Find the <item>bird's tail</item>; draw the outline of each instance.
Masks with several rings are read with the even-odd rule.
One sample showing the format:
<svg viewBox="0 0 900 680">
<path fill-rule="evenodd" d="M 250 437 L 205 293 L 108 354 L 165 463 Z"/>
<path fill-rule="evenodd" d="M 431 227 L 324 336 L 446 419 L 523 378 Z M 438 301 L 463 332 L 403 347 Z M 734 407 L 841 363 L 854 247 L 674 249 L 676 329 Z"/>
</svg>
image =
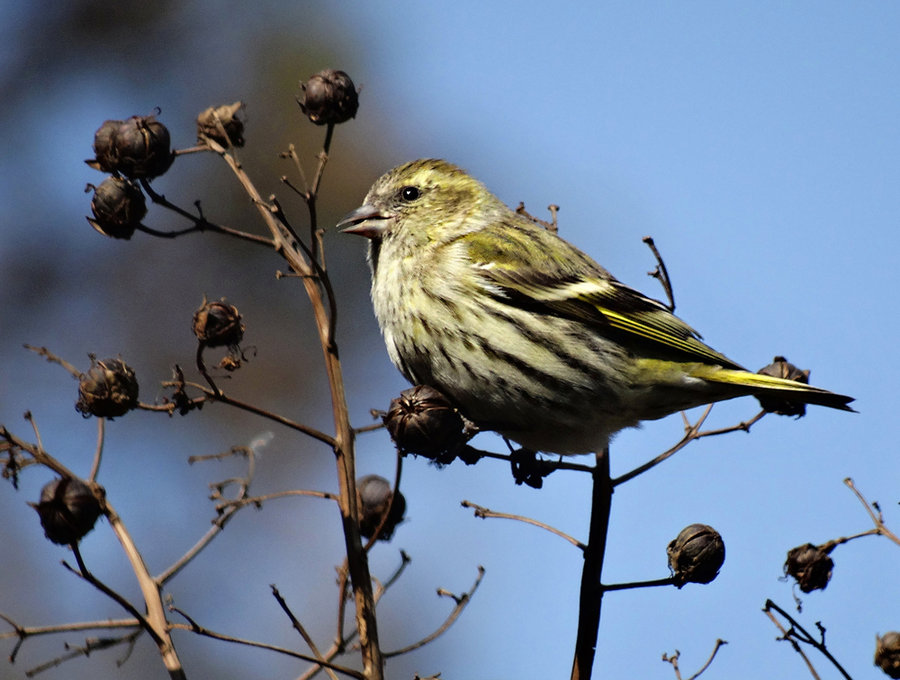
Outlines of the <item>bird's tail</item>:
<svg viewBox="0 0 900 680">
<path fill-rule="evenodd" d="M 802 382 L 739 370 L 709 367 L 709 370 L 700 370 L 694 375 L 708 381 L 738 387 L 746 388 L 748 393 L 758 397 L 766 410 L 780 410 L 776 408 L 767 408 L 766 400 L 780 400 L 795 405 L 810 404 L 819 405 L 845 411 L 856 412 L 847 405 L 854 400 L 854 398 L 809 385 Z"/>
</svg>

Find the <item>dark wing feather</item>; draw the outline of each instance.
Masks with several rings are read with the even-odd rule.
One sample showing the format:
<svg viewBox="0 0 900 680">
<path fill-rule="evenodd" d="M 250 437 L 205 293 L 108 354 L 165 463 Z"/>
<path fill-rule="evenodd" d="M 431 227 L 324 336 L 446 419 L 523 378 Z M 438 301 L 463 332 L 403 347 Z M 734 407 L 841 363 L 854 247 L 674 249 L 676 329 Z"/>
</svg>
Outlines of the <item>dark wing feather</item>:
<svg viewBox="0 0 900 680">
<path fill-rule="evenodd" d="M 648 357 L 705 363 L 738 369 L 743 368 L 701 341 L 699 334 L 673 314 L 662 304 L 619 282 L 589 257 L 549 231 L 516 220 L 463 236 L 469 257 L 495 297 L 511 305 L 531 311 L 575 320 L 596 328 L 598 332 L 634 347 Z"/>
</svg>

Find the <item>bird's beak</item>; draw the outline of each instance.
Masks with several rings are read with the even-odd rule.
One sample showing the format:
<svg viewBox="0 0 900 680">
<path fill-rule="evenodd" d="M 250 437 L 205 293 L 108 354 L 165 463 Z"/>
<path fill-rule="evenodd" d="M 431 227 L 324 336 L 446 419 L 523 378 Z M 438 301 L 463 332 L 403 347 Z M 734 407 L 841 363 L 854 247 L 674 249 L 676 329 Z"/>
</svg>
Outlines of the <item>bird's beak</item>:
<svg viewBox="0 0 900 680">
<path fill-rule="evenodd" d="M 348 214 L 338 222 L 337 226 L 345 233 L 360 235 L 370 239 L 378 239 L 382 237 L 387 227 L 387 221 L 395 216 L 370 204 L 365 204 Z"/>
</svg>

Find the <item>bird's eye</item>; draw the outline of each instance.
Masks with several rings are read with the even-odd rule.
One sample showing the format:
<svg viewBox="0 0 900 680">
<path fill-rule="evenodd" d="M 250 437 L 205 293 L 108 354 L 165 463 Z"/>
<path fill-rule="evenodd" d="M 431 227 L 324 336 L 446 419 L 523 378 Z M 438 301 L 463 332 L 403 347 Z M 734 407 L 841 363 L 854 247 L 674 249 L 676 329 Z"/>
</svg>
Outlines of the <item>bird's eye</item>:
<svg viewBox="0 0 900 680">
<path fill-rule="evenodd" d="M 401 199 L 407 202 L 411 202 L 416 200 L 420 197 L 421 193 L 417 187 L 413 186 L 406 186 L 401 189 L 400 193 Z"/>
</svg>

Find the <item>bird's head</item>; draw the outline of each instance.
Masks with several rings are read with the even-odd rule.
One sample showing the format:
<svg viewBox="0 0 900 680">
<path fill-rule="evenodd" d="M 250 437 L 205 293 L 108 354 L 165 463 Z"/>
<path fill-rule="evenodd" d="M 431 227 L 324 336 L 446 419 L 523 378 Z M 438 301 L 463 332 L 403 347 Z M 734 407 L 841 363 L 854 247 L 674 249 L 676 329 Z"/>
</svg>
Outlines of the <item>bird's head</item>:
<svg viewBox="0 0 900 680">
<path fill-rule="evenodd" d="M 484 215 L 504 206 L 482 184 L 458 167 L 443 160 L 423 159 L 404 164 L 387 172 L 374 183 L 361 206 L 344 217 L 338 224 L 345 233 L 356 234 L 377 241 L 396 238 L 411 244 L 422 244 L 450 240 L 473 229 L 472 221 L 466 219 L 473 214 Z"/>
</svg>

